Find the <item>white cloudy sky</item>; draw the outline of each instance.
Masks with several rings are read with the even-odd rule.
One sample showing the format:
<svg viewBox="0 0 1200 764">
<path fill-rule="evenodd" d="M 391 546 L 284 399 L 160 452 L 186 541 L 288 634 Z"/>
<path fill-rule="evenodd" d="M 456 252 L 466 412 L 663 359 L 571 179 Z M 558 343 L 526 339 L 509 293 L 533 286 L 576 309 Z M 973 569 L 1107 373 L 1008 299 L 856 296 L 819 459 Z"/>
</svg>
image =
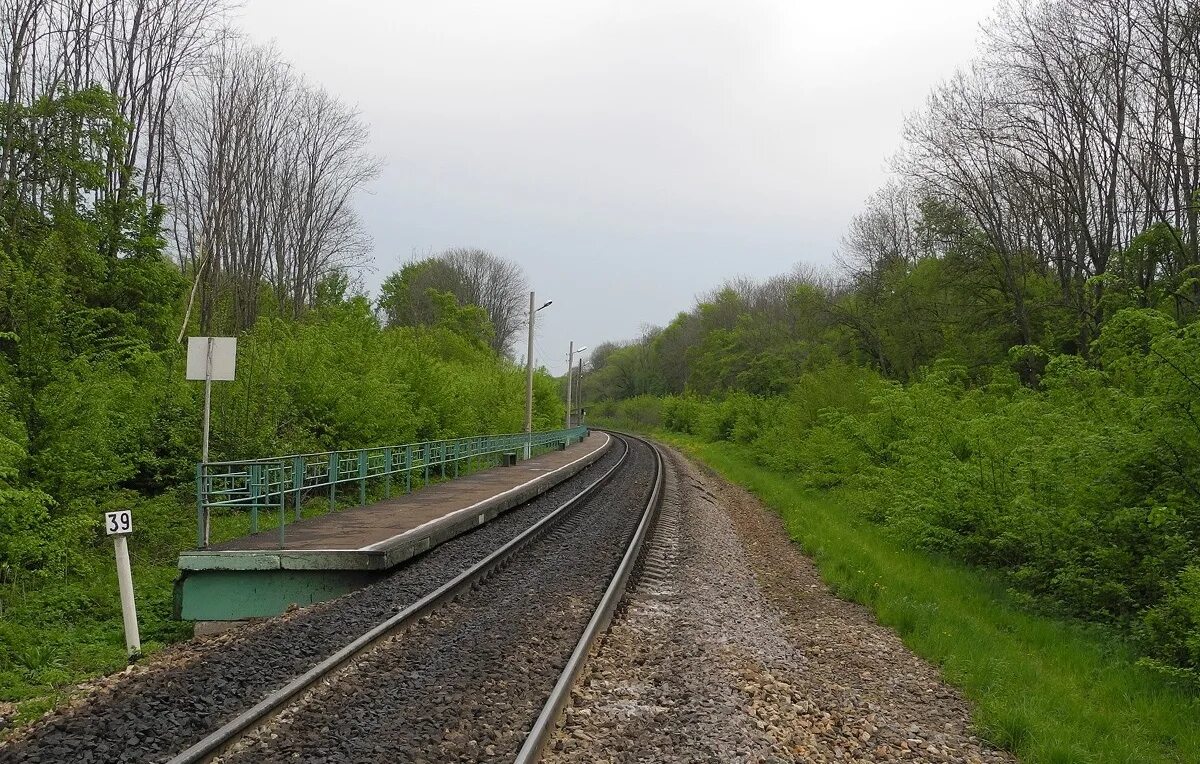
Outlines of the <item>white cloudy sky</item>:
<svg viewBox="0 0 1200 764">
<path fill-rule="evenodd" d="M 273 42 L 304 73 L 359 108 L 371 125 L 374 150 L 387 164 L 359 206 L 375 246 L 375 271 L 365 277 L 371 288 L 415 252 L 462 246 L 482 247 L 521 262 L 540 301 L 555 300 L 538 321 L 537 360 L 561 374 L 569 340 L 588 345 L 636 336 L 644 324 L 664 324 L 701 294 L 733 275 L 769 276 L 797 263 L 828 264 L 850 217 L 884 180 L 887 160 L 898 148 L 903 116 L 920 107 L 930 87 L 968 61 L 995 0 L 658 0 L 591 2 L 555 1 L 245 0 L 238 23 L 254 40 Z"/>
</svg>

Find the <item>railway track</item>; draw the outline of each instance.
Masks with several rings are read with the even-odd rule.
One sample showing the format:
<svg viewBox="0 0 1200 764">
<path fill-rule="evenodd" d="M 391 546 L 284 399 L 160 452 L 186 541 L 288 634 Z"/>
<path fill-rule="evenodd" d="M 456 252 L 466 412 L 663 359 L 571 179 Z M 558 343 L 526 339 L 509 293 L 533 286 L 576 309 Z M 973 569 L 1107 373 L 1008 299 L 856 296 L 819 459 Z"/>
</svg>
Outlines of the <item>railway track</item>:
<svg viewBox="0 0 1200 764">
<path fill-rule="evenodd" d="M 183 750 L 179 743 L 165 755 L 131 756 L 132 748 L 73 746 L 55 751 L 79 761 L 240 762 L 315 760 L 340 761 L 536 761 L 595 638 L 604 631 L 634 570 L 640 546 L 652 525 L 662 496 L 663 466 L 661 455 L 647 443 L 623 435 L 621 456 L 590 475 L 583 489 L 452 578 L 361 632 L 353 639 L 211 730 Z M 57 755 L 39 756 L 35 747 L 8 758 L 0 748 L 0 761 L 58 761 Z"/>
</svg>

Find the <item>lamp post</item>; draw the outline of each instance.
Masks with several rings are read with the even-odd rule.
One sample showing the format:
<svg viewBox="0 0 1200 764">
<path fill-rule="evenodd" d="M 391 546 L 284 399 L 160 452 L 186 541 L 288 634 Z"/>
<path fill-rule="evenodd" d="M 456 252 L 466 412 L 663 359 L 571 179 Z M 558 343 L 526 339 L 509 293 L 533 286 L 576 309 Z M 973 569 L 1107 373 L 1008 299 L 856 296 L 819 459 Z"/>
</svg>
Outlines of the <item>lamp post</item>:
<svg viewBox="0 0 1200 764">
<path fill-rule="evenodd" d="M 583 358 L 578 359 L 578 372 L 576 376 L 576 396 L 577 406 L 580 410 L 581 414 L 579 424 L 582 426 L 585 414 L 584 403 L 582 395 L 582 368 Z"/>
<path fill-rule="evenodd" d="M 525 447 L 524 458 L 527 459 L 531 458 L 533 385 L 534 363 L 533 357 L 534 351 L 534 329 L 536 312 L 551 305 L 553 301 L 548 301 L 535 309 L 535 293 L 531 291 L 529 304 L 526 385 L 525 432 L 527 436 Z"/>
<path fill-rule="evenodd" d="M 571 407 L 572 403 L 572 371 L 574 364 L 574 356 L 576 352 L 581 353 L 587 350 L 586 345 L 576 350 L 573 341 L 571 341 L 569 351 L 567 371 L 566 379 L 567 383 L 566 396 L 566 429 L 570 429 L 572 425 Z"/>
</svg>

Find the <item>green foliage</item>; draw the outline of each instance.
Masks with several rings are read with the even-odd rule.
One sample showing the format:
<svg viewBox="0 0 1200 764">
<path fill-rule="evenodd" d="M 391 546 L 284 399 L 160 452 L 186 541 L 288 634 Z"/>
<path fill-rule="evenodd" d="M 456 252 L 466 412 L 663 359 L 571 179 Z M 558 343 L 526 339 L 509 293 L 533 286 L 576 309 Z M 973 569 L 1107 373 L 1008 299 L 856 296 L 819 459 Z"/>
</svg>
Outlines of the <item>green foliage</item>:
<svg viewBox="0 0 1200 764">
<path fill-rule="evenodd" d="M 1137 235 L 1123 251 L 1115 253 L 1106 273 L 1092 281 L 1104 286 L 1101 305 L 1107 313 L 1131 307 L 1159 309 L 1174 313 L 1176 318 L 1183 319 L 1194 311 L 1188 300 L 1177 300 L 1177 296 L 1190 294 L 1191 282 L 1195 279 L 1194 267 L 1179 267 L 1188 260 L 1181 232 L 1166 223 L 1159 222 Z"/>
<path fill-rule="evenodd" d="M 429 298 L 435 307 L 435 316 L 434 326 L 456 334 L 472 344 L 482 347 L 489 347 L 494 337 L 495 332 L 485 309 L 477 305 L 460 305 L 457 298 L 452 293 L 430 290 Z"/>
<path fill-rule="evenodd" d="M 193 473 L 199 451 L 202 385 L 184 380 L 184 349 L 174 341 L 183 321 L 187 280 L 163 254 L 162 209 L 149 205 L 129 186 L 110 190 L 107 158 L 128 132 L 117 117 L 112 96 L 89 89 L 22 106 L 3 107 L 17 174 L 30 183 L 0 182 L 0 700 L 40 699 L 65 684 L 124 665 L 120 612 L 110 547 L 100 526 L 103 511 L 133 509 L 138 523 L 131 543 L 144 641 L 148 649 L 181 638 L 184 628 L 169 618 L 177 552 L 194 542 Z M 417 300 L 428 315 L 411 325 L 381 326 L 368 299 L 350 293 L 347 275 L 337 274 L 318 283 L 313 307 L 298 321 L 270 309 L 240 338 L 237 380 L 214 384 L 211 456 L 216 459 L 363 447 L 522 429 L 524 416 L 524 372 L 492 349 L 492 324 L 482 307 L 462 304 L 447 290 L 424 288 Z M 535 377 L 535 427 L 556 428 L 564 416 L 553 379 L 543 372 Z"/>
<path fill-rule="evenodd" d="M 62 91 L 42 97 L 32 104 L 9 103 L 0 108 L 0 122 L 4 127 L 6 140 L 13 154 L 12 176 L 28 180 L 52 191 L 54 204 L 85 205 L 86 193 L 103 187 L 107 179 L 106 158 L 109 152 L 122 150 L 128 129 L 120 120 L 116 97 L 98 86 L 76 91 Z M 17 207 L 30 201 L 6 189 L 7 216 L 17 212 Z"/>
<path fill-rule="evenodd" d="M 437 296 L 451 293 L 458 281 L 458 276 L 450 266 L 441 259 L 429 258 L 423 260 L 405 264 L 400 271 L 393 273 L 383 282 L 378 303 L 388 326 L 409 326 L 432 325 L 437 323 L 439 311 Z"/>
<path fill-rule="evenodd" d="M 131 507 L 139 520 L 132 545 L 144 639 L 151 647 L 180 638 L 181 626 L 170 620 L 175 555 L 195 541 L 190 481 L 199 449 L 202 385 L 183 381 L 183 352 L 173 346 L 158 353 L 142 345 L 140 351 L 62 360 L 36 391 L 18 376 L 0 388 L 0 653 L 21 656 L 30 645 L 51 644 L 63 665 L 41 669 L 0 667 L 0 699 L 33 698 L 96 671 L 118 668 L 123 662 L 117 589 L 108 546 L 98 525 L 104 511 Z M 309 312 L 302 321 L 263 316 L 239 341 L 238 379 L 214 385 L 212 451 L 214 459 L 358 447 L 522 429 L 524 414 L 524 371 L 451 326 L 381 328 L 367 300 L 352 296 Z M 564 413 L 553 378 L 541 371 L 535 377 L 535 428 L 557 428 Z M 29 406 L 26 420 L 5 400 L 22 394 Z"/>
<path fill-rule="evenodd" d="M 1112 625 L 1135 639 L 1143 654 L 1190 677 L 1200 676 L 1200 419 L 1200 324 L 1177 329 L 1170 318 L 1154 310 L 1127 308 L 1112 315 L 1091 350 L 1093 362 L 1074 355 L 1051 355 L 1037 346 L 1013 346 L 1007 362 L 990 367 L 989 378 L 954 360 L 942 359 L 927 367 L 906 386 L 887 380 L 875 370 L 834 362 L 792 379 L 787 394 L 763 397 L 735 391 L 718 396 L 673 396 L 624 402 L 626 416 L 654 413 L 645 423 L 706 441 L 742 444 L 759 464 L 792 476 L 809 488 L 848 488 L 862 517 L 879 525 L 900 546 L 1002 571 L 1017 600 L 1065 616 Z"/>
<path fill-rule="evenodd" d="M 363 447 L 488 432 L 513 432 L 522 429 L 524 413 L 524 373 L 515 365 L 500 358 L 483 343 L 447 326 L 380 328 L 367 301 L 357 298 L 340 305 L 313 312 L 303 322 L 263 318 L 239 341 L 239 379 L 214 390 L 214 447 L 217 453 L 233 458 L 259 454 Z M 553 393 L 553 381 L 539 373 L 535 387 L 535 410 L 538 423 L 556 422 L 562 417 L 562 405 Z"/>
<path fill-rule="evenodd" d="M 515 263 L 481 249 L 452 248 L 432 257 L 408 263 L 387 278 L 382 285 L 378 306 L 388 326 L 441 326 L 505 355 L 525 319 L 523 274 Z"/>
<path fill-rule="evenodd" d="M 1181 233 L 1164 224 L 1152 225 L 1112 258 L 1111 270 L 1087 283 L 1061 284 L 1032 252 L 1000 246 L 952 203 L 887 197 L 872 215 L 858 221 L 848 244 L 853 271 L 845 283 L 829 286 L 803 272 L 762 282 L 732 281 L 639 341 L 596 351 L 589 381 L 604 414 L 715 442 L 744 444 L 760 464 L 797 477 L 806 487 L 853 489 L 861 516 L 884 527 L 899 545 L 1001 571 L 1016 597 L 1037 609 L 1112 626 L 1136 641 L 1145 658 L 1175 675 L 1199 678 L 1195 572 L 1200 563 L 1200 322 L 1193 322 L 1198 275 L 1186 268 Z"/>
<path fill-rule="evenodd" d="M 27 458 L 27 441 L 23 424 L 7 409 L 3 388 L 0 388 L 0 572 L 11 578 L 19 571 L 47 566 L 55 555 L 49 547 L 55 537 L 38 534 L 39 529 L 54 524 L 50 514 L 51 498 L 38 488 L 23 487 L 20 470 Z"/>
<path fill-rule="evenodd" d="M 1189 564 L 1168 587 L 1165 595 L 1158 604 L 1148 609 L 1139 626 L 1138 633 L 1141 641 L 1154 656 L 1169 666 L 1200 666 L 1200 566 Z"/>
</svg>

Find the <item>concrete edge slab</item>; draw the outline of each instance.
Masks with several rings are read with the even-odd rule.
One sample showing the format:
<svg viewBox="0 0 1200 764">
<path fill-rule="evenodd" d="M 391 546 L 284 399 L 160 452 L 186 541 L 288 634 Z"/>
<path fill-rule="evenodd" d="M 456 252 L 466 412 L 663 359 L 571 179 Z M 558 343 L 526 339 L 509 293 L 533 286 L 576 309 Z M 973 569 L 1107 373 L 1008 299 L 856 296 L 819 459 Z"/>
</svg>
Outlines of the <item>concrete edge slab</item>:
<svg viewBox="0 0 1200 764">
<path fill-rule="evenodd" d="M 181 571 L 204 570 L 272 570 L 281 568 L 280 554 L 276 552 L 245 552 L 235 555 L 229 555 L 224 553 L 204 551 L 186 551 L 179 553 L 178 566 Z"/>
</svg>

